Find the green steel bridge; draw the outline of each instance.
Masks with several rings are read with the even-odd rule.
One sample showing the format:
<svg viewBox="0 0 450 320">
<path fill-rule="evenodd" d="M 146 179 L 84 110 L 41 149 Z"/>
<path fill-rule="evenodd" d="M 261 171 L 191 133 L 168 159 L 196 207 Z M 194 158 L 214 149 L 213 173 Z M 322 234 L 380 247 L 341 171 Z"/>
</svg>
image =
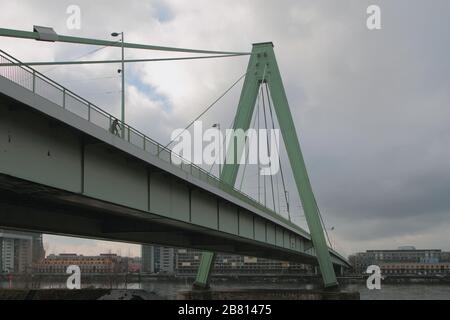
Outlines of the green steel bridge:
<svg viewBox="0 0 450 320">
<path fill-rule="evenodd" d="M 123 43 L 127 47 L 141 49 L 215 54 L 222 56 L 248 54 L 250 59 L 233 128 L 249 129 L 260 85 L 268 84 L 310 233 L 234 187 L 239 165 L 225 164 L 219 178 L 191 163 L 174 164 L 172 160 L 175 156 L 169 148 L 158 143 L 125 123 L 120 122 L 121 135 L 111 131 L 115 117 L 34 69 L 27 63 L 23 63 L 0 49 L 0 225 L 9 228 L 17 228 L 48 233 L 145 244 L 155 244 L 204 250 L 196 283 L 200 286 L 207 286 L 214 261 L 214 251 L 319 265 L 326 288 L 338 285 L 335 274 L 350 266 L 347 260 L 326 243 L 319 212 L 307 174 L 296 132 L 271 43 L 254 44 L 252 53 L 235 53 L 158 47 Z M 51 41 L 117 46 L 116 42 L 58 36 Z M 39 40 L 40 33 L 0 29 L 0 35 Z"/>
</svg>

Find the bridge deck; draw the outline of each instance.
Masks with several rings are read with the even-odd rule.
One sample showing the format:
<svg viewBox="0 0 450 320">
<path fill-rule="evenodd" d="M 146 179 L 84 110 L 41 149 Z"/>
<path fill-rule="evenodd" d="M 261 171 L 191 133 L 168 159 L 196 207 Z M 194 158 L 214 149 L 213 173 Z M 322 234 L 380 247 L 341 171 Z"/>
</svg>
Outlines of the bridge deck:
<svg viewBox="0 0 450 320">
<path fill-rule="evenodd" d="M 2 95 L 0 103 L 0 182 L 2 207 L 15 212 L 15 217 L 3 209 L 0 215 L 0 224 L 13 227 L 37 228 L 41 231 L 145 243 L 154 243 L 314 263 L 314 250 L 307 232 L 236 189 L 223 185 L 220 180 L 198 167 L 188 163 L 177 166 L 171 163 L 171 152 L 131 127 L 124 125 L 126 137 L 122 138 L 109 131 L 113 117 L 96 106 L 28 67 L 14 66 L 0 69 L 0 91 Z M 345 259 L 331 249 L 333 263 L 347 265 Z M 0 60 L 15 61 L 2 52 Z"/>
</svg>

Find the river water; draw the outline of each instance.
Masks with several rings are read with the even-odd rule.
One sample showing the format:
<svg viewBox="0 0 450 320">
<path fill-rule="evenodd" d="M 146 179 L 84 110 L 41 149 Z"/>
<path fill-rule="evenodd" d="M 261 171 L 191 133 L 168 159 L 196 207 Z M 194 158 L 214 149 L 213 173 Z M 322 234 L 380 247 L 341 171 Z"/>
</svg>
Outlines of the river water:
<svg viewBox="0 0 450 320">
<path fill-rule="evenodd" d="M 368 290 L 366 286 L 362 284 L 343 285 L 343 290 L 350 291 L 360 291 L 361 300 L 446 300 L 450 300 L 450 285 L 429 284 L 408 284 L 382 285 L 381 290 Z M 141 288 L 154 292 L 169 299 L 174 299 L 178 290 L 188 290 L 192 288 L 189 284 L 177 283 L 170 283 L 146 282 L 141 285 Z M 298 288 L 303 289 L 312 287 L 306 285 L 292 284 L 282 283 L 284 284 L 270 283 L 252 283 L 248 284 L 227 282 L 225 283 L 217 283 L 212 286 L 216 289 L 235 289 L 262 288 L 266 289 L 270 288 L 277 289 Z"/>
<path fill-rule="evenodd" d="M 368 290 L 364 284 L 352 284 L 344 285 L 343 289 L 349 291 L 360 291 L 361 300 L 450 300 L 450 284 L 421 284 L 382 284 L 381 290 Z M 187 290 L 191 290 L 191 281 L 146 280 L 139 283 L 131 283 L 127 284 L 127 289 L 142 289 L 156 293 L 159 296 L 168 299 L 176 299 L 177 291 Z M 212 284 L 214 289 L 248 289 L 252 288 L 277 289 L 290 289 L 294 288 L 305 289 L 311 289 L 312 286 L 295 283 L 259 282 L 246 282 L 227 281 Z M 83 287 L 87 287 L 124 289 L 126 284 L 113 284 L 104 282 L 98 283 L 84 284 Z M 40 284 L 41 289 L 56 288 L 65 288 L 65 283 L 59 282 L 44 282 Z M 12 288 L 24 288 L 27 284 L 18 282 L 12 282 Z M 0 288 L 8 288 L 10 284 L 7 282 L 0 282 Z"/>
</svg>

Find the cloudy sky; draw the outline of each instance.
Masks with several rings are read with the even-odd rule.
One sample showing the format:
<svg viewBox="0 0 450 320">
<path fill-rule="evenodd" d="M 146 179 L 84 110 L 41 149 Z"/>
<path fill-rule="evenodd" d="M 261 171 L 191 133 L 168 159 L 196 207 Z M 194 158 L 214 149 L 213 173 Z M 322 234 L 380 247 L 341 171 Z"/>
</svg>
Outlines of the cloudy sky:
<svg viewBox="0 0 450 320">
<path fill-rule="evenodd" d="M 12 1 L 0 0 L 0 28 L 31 30 L 33 25 L 52 26 L 60 34 L 107 39 L 111 39 L 110 33 L 124 31 L 127 42 L 218 50 L 249 51 L 253 42 L 273 41 L 282 75 L 314 190 L 327 226 L 335 229 L 329 233 L 337 249 L 347 254 L 357 251 L 376 248 L 392 249 L 402 245 L 450 249 L 450 4 L 447 0 L 419 1 L 393 0 L 247 1 L 189 1 L 175 0 L 136 1 Z M 183 127 L 245 72 L 248 56 L 217 60 L 127 65 L 127 122 L 161 142 L 168 142 L 173 129 Z M 118 115 L 120 104 L 120 82 L 115 65 L 39 67 L 42 72 L 56 79 L 110 112 Z M 79 45 L 38 43 L 33 41 L 1 38 L 1 48 L 24 61 L 55 61 L 79 59 L 105 59 L 120 58 L 120 50 L 108 48 L 91 53 L 95 48 Z M 139 254 L 139 246 L 51 236 L 45 236 L 48 253 L 76 251 L 87 255 L 108 251 L 135 255 Z M 219 121 L 223 127 L 228 125 L 236 109 L 240 87 L 229 94 L 204 121 L 210 124 Z M 366 26 L 366 9 L 372 3 L 381 7 L 382 30 L 369 31 Z M 73 3 L 81 8 L 81 30 L 68 30 L 66 8 Z M 175 56 L 173 54 L 127 50 L 127 57 L 139 58 Z"/>
</svg>

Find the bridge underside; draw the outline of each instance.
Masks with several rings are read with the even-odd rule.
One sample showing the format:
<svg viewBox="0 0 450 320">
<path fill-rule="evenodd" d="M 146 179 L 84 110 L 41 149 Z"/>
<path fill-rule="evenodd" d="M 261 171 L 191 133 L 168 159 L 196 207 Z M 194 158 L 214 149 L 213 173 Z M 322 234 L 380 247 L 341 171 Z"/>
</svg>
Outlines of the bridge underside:
<svg viewBox="0 0 450 320">
<path fill-rule="evenodd" d="M 20 229 L 60 235 L 83 237 L 113 241 L 119 241 L 143 244 L 155 244 L 185 248 L 189 248 L 221 252 L 299 262 L 316 265 L 315 257 L 284 251 L 279 248 L 257 245 L 249 240 L 247 244 L 241 238 L 237 241 L 216 232 L 193 226 L 189 224 L 171 220 L 84 196 L 59 190 L 1 174 L 0 179 L 0 225 L 15 229 Z"/>
<path fill-rule="evenodd" d="M 181 168 L 168 164 L 130 142 L 117 137 L 94 123 L 92 117 L 88 120 L 0 76 L 0 185 L 0 227 L 30 230 L 46 233 L 145 244 L 153 244 L 213 251 L 312 264 L 317 262 L 309 235 L 299 228 L 286 221 L 282 220 L 188 174 Z M 349 266 L 345 259 L 333 252 L 332 257 L 334 265 Z"/>
</svg>

